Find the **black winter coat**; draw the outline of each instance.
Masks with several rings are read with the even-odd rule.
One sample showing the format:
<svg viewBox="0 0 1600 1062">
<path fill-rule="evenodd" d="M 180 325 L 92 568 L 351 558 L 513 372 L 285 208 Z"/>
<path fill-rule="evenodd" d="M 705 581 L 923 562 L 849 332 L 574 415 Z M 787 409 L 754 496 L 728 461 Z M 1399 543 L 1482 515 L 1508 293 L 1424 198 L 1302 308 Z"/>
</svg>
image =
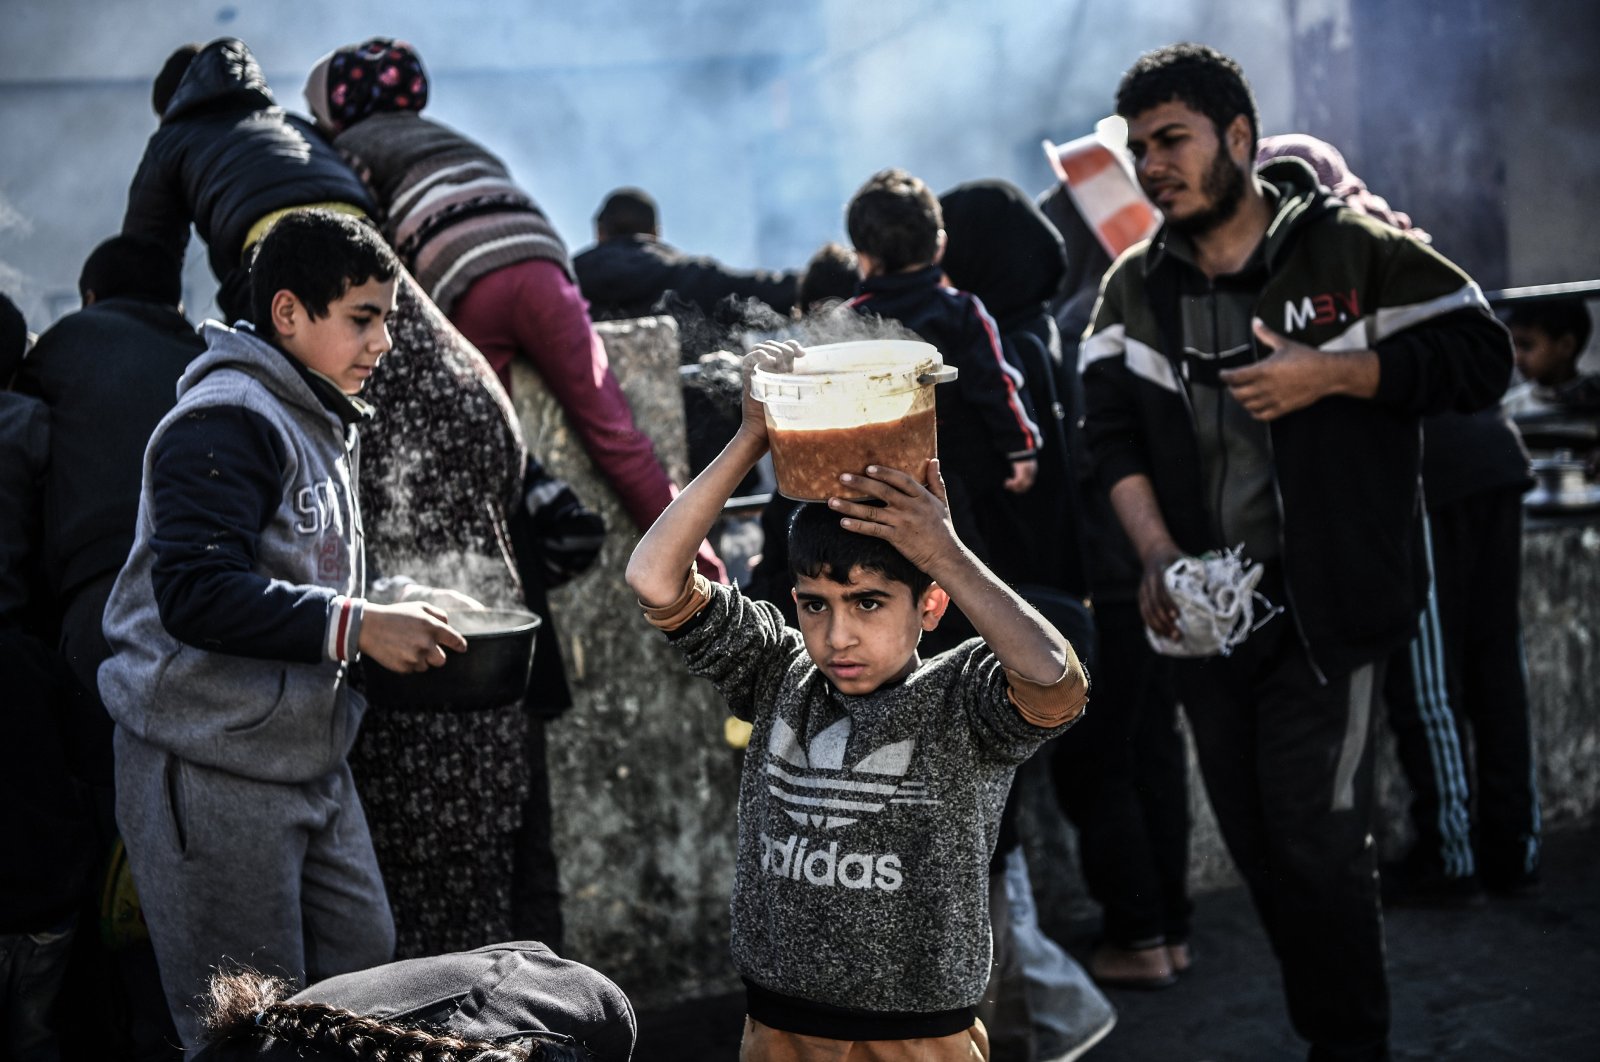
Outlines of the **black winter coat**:
<svg viewBox="0 0 1600 1062">
<path fill-rule="evenodd" d="M 143 454 L 153 428 L 175 403 L 176 383 L 188 363 L 205 350 L 204 342 L 176 308 L 135 298 L 112 298 L 66 316 L 41 336 L 20 370 L 16 389 L 39 396 L 51 408 L 52 452 L 45 493 L 45 563 L 49 586 L 61 608 L 82 585 L 122 568 L 133 542 L 141 485 Z"/>
<path fill-rule="evenodd" d="M 254 223 L 273 211 L 304 204 L 342 202 L 372 212 L 371 199 L 357 176 L 310 124 L 277 106 L 256 61 L 241 40 L 225 38 L 210 43 L 194 57 L 150 140 L 131 185 L 122 233 L 152 238 L 182 258 L 191 221 L 209 249 L 211 269 L 224 288 L 217 299 L 224 312 L 235 316 L 247 303 L 247 272 L 240 263 L 246 237 Z"/>
<path fill-rule="evenodd" d="M 731 269 L 708 257 L 689 256 L 660 241 L 642 236 L 624 236 L 606 240 L 577 255 L 573 262 L 581 292 L 591 305 L 591 317 L 596 320 L 635 318 L 652 314 L 668 291 L 710 316 L 725 297 L 760 300 L 779 314 L 789 315 L 798 294 L 798 275 L 794 272 L 743 271 Z"/>
</svg>

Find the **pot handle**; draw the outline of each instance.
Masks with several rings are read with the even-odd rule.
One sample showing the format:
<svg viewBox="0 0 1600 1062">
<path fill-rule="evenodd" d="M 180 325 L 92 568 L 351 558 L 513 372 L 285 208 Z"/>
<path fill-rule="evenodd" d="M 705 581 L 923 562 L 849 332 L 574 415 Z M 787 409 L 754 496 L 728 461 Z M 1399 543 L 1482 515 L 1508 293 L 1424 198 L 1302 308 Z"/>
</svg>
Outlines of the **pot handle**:
<svg viewBox="0 0 1600 1062">
<path fill-rule="evenodd" d="M 958 370 L 955 366 L 943 365 L 938 369 L 918 375 L 916 379 L 917 383 L 922 385 L 946 383 L 955 380 L 958 376 Z"/>
</svg>

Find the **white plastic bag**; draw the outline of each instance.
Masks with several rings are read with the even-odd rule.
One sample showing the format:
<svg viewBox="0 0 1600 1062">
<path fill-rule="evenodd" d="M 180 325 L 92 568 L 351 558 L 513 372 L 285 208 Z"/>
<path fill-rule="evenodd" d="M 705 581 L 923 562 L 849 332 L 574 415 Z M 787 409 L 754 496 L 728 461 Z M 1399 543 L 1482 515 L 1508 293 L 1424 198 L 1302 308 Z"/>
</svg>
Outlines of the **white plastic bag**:
<svg viewBox="0 0 1600 1062">
<path fill-rule="evenodd" d="M 1249 564 L 1242 556 L 1242 546 L 1197 557 L 1181 557 L 1163 572 L 1163 582 L 1179 613 L 1177 623 L 1181 637 L 1176 642 L 1146 627 L 1147 641 L 1157 653 L 1177 657 L 1203 657 L 1228 654 L 1252 632 L 1280 610 L 1255 590 L 1265 570 L 1261 564 Z M 1258 604 L 1263 612 L 1260 621 L 1254 619 Z"/>
</svg>

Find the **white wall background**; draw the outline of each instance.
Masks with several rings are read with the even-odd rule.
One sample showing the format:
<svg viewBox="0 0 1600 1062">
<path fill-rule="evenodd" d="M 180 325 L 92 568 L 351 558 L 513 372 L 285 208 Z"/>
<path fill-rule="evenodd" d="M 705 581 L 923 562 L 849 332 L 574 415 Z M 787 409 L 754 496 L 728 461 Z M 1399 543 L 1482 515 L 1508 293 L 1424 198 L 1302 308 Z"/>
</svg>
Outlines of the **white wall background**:
<svg viewBox="0 0 1600 1062">
<path fill-rule="evenodd" d="M 668 241 L 742 265 L 797 266 L 822 242 L 842 236 L 842 206 L 853 190 L 878 167 L 904 165 L 941 190 L 966 178 L 1001 176 L 1038 191 L 1052 180 L 1037 141 L 1078 136 L 1109 110 L 1117 77 L 1139 51 L 1180 38 L 1204 39 L 1238 56 L 1255 83 L 1271 128 L 1280 128 L 1290 112 L 1285 18 L 1276 6 L 1161 0 L 960 3 L 949 0 L 687 0 L 590 0 L 583 4 L 473 0 L 450 3 L 289 0 L 0 0 L 0 289 L 14 294 L 35 330 L 76 306 L 75 276 L 88 250 L 119 229 L 128 183 L 155 122 L 148 103 L 150 81 L 170 51 L 182 42 L 237 35 L 255 51 L 281 104 L 302 112 L 301 85 L 314 59 L 335 46 L 383 33 L 412 41 L 430 68 L 434 87 L 428 113 L 489 144 L 547 210 L 574 250 L 590 242 L 590 218 L 607 190 L 638 183 L 658 197 Z M 192 316 L 211 312 L 212 280 L 195 248 L 185 276 Z"/>
</svg>

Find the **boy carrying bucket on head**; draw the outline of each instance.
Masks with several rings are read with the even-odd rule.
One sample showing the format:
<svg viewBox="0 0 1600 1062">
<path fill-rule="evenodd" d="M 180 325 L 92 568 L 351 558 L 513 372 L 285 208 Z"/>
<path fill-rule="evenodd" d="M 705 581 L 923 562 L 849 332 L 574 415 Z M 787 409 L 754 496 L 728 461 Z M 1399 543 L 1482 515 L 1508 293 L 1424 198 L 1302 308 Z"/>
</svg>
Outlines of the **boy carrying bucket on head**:
<svg viewBox="0 0 1600 1062">
<path fill-rule="evenodd" d="M 973 1013 L 989 976 L 988 864 L 1014 767 L 1083 712 L 1088 681 L 1070 644 L 975 558 L 953 531 L 937 461 L 929 461 L 920 481 L 904 471 L 879 467 L 841 477 L 840 492 L 872 499 L 802 506 L 790 526 L 789 547 L 799 630 L 787 626 L 775 607 L 693 573 L 693 554 L 736 485 L 769 448 L 763 410 L 747 393 L 751 370 L 792 371 L 799 346 L 765 343 L 747 357 L 744 420 L 733 440 L 669 507 L 636 547 L 626 575 L 651 620 L 683 651 L 692 672 L 713 680 L 735 715 L 754 724 L 741 785 L 737 860 L 732 901 L 732 950 L 747 987 L 748 1009 L 742 1060 L 831 1058 L 964 1060 L 987 1058 L 987 1036 Z M 952 600 L 964 610 L 982 637 L 925 661 L 916 649 Z"/>
</svg>

